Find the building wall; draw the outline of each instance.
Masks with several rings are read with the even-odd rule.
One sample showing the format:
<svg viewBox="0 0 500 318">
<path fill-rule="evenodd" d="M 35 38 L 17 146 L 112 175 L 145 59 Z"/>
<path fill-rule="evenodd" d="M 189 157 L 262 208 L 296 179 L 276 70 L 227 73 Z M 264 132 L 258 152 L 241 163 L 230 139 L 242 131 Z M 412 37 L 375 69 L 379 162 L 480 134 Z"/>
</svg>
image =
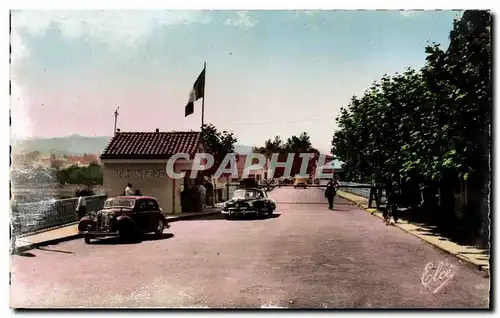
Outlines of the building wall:
<svg viewBox="0 0 500 318">
<path fill-rule="evenodd" d="M 112 196 L 122 195 L 126 187 L 127 183 L 131 183 L 134 190 L 139 189 L 142 195 L 149 195 L 157 198 L 164 212 L 169 213 L 182 213 L 180 196 L 183 183 L 183 179 L 173 179 L 167 176 L 166 171 L 166 162 L 150 162 L 136 163 L 129 161 L 123 160 L 123 162 L 103 162 L 103 185 L 107 195 Z M 186 168 L 181 164 L 175 166 L 175 171 L 178 172 L 182 169 Z"/>
</svg>

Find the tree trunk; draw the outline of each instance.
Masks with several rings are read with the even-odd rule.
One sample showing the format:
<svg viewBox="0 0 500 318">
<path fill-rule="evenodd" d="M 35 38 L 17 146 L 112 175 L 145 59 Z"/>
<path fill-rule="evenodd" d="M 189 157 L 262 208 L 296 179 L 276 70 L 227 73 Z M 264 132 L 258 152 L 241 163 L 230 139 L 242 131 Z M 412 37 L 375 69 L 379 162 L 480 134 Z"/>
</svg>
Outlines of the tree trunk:
<svg viewBox="0 0 500 318">
<path fill-rule="evenodd" d="M 491 204 L 491 172 L 492 174 L 491 165 L 491 151 L 490 126 L 483 134 L 482 142 L 483 144 L 483 149 L 485 149 L 485 163 L 487 164 L 482 167 L 482 190 L 480 193 L 481 197 L 480 212 L 480 217 L 481 217 L 479 234 L 480 240 L 481 245 L 489 248 L 490 234 L 490 228 L 491 222 L 490 223 Z"/>
</svg>

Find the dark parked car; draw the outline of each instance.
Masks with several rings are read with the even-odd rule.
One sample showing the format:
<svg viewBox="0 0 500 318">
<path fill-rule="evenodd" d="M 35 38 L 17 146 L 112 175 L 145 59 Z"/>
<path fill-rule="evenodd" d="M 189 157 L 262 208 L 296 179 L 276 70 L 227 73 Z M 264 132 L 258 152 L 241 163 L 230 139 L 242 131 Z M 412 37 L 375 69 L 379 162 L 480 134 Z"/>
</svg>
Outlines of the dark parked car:
<svg viewBox="0 0 500 318">
<path fill-rule="evenodd" d="M 97 212 L 91 212 L 80 220 L 78 226 L 79 233 L 83 235 L 86 243 L 90 243 L 91 238 L 97 237 L 116 236 L 126 239 L 131 239 L 145 233 L 154 233 L 157 237 L 161 237 L 164 229 L 170 227 L 156 198 L 148 196 L 118 196 L 106 200 L 103 208 Z"/>
<path fill-rule="evenodd" d="M 227 219 L 237 215 L 254 215 L 259 217 L 266 214 L 271 216 L 276 208 L 276 203 L 272 199 L 268 198 L 265 191 L 257 188 L 242 188 L 235 191 L 231 200 L 225 202 L 221 212 L 224 216 Z"/>
</svg>

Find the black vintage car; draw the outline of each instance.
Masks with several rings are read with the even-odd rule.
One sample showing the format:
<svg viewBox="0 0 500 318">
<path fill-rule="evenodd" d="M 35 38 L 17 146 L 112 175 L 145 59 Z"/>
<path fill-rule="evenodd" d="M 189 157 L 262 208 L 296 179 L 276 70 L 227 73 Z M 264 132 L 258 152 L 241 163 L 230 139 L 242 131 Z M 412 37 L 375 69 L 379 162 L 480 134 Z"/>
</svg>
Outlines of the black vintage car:
<svg viewBox="0 0 500 318">
<path fill-rule="evenodd" d="M 79 233 L 83 235 L 86 243 L 89 244 L 92 238 L 97 237 L 118 236 L 124 239 L 133 239 L 144 233 L 154 233 L 157 237 L 161 237 L 164 229 L 170 227 L 156 198 L 148 196 L 118 196 L 106 200 L 103 208 L 97 212 L 91 212 L 79 221 L 78 228 Z"/>
<path fill-rule="evenodd" d="M 243 215 L 254 215 L 258 217 L 265 215 L 272 215 L 276 207 L 276 203 L 271 199 L 267 197 L 266 192 L 258 188 L 240 188 L 233 193 L 233 197 L 229 201 L 225 202 L 221 211 L 224 217 L 228 219 L 234 216 Z"/>
</svg>

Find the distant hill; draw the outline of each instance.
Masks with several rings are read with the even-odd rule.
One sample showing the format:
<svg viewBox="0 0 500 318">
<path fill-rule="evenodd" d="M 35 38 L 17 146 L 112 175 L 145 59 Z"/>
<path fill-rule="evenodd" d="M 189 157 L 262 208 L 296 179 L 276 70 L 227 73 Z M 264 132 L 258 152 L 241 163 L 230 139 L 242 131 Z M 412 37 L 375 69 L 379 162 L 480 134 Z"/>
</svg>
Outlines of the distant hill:
<svg viewBox="0 0 500 318">
<path fill-rule="evenodd" d="M 100 154 L 107 145 L 111 138 L 107 136 L 93 137 L 89 137 L 77 135 L 66 136 L 68 137 L 46 138 L 37 138 L 22 140 L 12 140 L 13 153 L 38 151 L 42 153 L 49 154 L 63 155 L 64 154 L 72 155 L 93 154 Z"/>
<path fill-rule="evenodd" d="M 103 151 L 111 139 L 111 136 L 102 136 L 90 137 L 78 135 L 72 135 L 67 137 L 47 138 L 37 138 L 22 140 L 12 140 L 13 153 L 22 153 L 36 151 L 44 154 L 67 155 L 99 154 Z M 252 152 L 253 147 L 245 145 L 235 145 L 235 152 L 244 154 Z"/>
</svg>

